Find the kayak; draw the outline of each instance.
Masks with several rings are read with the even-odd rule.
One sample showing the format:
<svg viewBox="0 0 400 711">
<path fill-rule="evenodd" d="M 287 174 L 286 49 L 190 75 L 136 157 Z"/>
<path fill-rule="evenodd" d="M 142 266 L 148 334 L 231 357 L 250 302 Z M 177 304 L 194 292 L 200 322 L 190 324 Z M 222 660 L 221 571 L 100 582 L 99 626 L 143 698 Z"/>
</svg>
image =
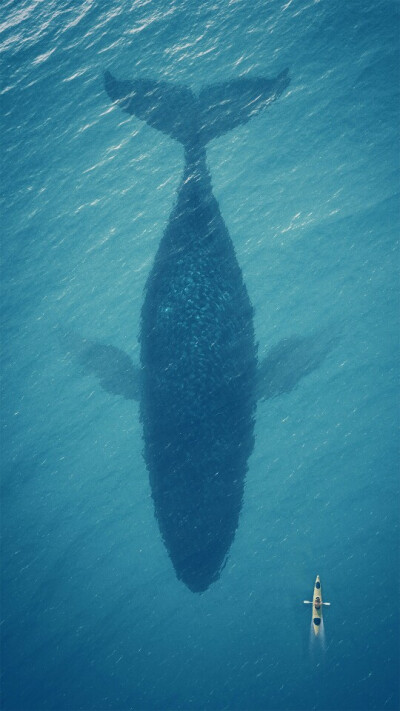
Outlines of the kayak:
<svg viewBox="0 0 400 711">
<path fill-rule="evenodd" d="M 314 585 L 313 598 L 312 602 L 305 600 L 304 603 L 307 604 L 312 604 L 312 622 L 314 634 L 317 637 L 319 633 L 322 625 L 322 615 L 323 605 L 328 606 L 331 604 L 322 601 L 322 591 L 320 579 L 319 575 L 317 575 Z"/>
</svg>

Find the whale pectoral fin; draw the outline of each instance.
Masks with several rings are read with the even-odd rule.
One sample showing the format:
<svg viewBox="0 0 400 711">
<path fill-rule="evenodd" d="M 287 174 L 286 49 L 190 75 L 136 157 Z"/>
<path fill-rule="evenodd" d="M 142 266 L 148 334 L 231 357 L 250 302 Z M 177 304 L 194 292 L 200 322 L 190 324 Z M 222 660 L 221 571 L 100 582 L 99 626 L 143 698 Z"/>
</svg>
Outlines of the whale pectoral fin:
<svg viewBox="0 0 400 711">
<path fill-rule="evenodd" d="M 302 378 L 309 374 L 319 367 L 336 342 L 336 337 L 327 337 L 322 334 L 304 336 L 293 336 L 282 340 L 270 350 L 268 354 L 260 363 L 257 376 L 257 393 L 258 399 L 268 399 L 290 392 L 295 388 Z"/>
<path fill-rule="evenodd" d="M 275 78 L 269 79 L 261 77 L 257 78 L 244 78 L 207 86 L 200 92 L 199 101 L 201 116 L 201 136 L 205 145 L 209 140 L 222 135 L 235 127 L 248 122 L 254 116 L 273 101 L 278 98 L 290 82 L 287 68 Z"/>
<path fill-rule="evenodd" d="M 83 338 L 75 334 L 66 334 L 62 339 L 64 348 L 75 357 L 82 368 L 84 375 L 95 375 L 99 380 L 101 387 L 109 394 L 121 396 L 128 400 L 138 400 L 140 396 L 140 368 L 135 366 L 127 354 L 114 346 Z"/>
<path fill-rule="evenodd" d="M 153 127 L 186 145 L 192 135 L 192 122 L 190 118 L 193 114 L 196 103 L 196 99 L 190 89 L 183 86 L 171 84 L 167 82 L 147 79 L 125 80 L 118 80 L 107 70 L 104 74 L 104 82 L 105 88 L 110 98 L 118 103 L 122 110 L 146 122 Z"/>
</svg>

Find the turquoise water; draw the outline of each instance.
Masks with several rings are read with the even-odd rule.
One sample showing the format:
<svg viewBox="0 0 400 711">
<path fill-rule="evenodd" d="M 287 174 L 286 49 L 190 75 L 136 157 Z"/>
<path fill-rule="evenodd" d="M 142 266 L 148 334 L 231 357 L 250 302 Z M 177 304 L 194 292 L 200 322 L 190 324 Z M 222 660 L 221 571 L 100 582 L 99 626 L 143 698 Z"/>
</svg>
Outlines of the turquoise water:
<svg viewBox="0 0 400 711">
<path fill-rule="evenodd" d="M 396 598 L 399 589 L 398 392 L 399 79 L 398 4 L 390 2 L 208 2 L 106 2 L 3 2 L 0 12 L 2 72 L 2 442 L 2 708 L 9 710 L 160 710 L 395 710 L 399 704 L 399 613 Z M 139 328 L 144 286 L 175 200 L 184 165 L 182 145 L 112 107 L 102 85 L 105 68 L 122 78 L 148 77 L 186 85 L 197 92 L 206 84 L 242 77 L 275 76 L 288 65 L 292 82 L 283 96 L 266 111 L 209 144 L 207 157 L 214 193 L 231 236 L 252 304 L 260 360 L 284 339 L 322 334 L 333 342 L 324 359 L 288 392 L 258 401 L 254 450 L 250 458 L 239 525 L 222 576 L 202 594 L 194 594 L 176 578 L 154 516 L 137 403 L 105 393 L 94 375 L 85 375 L 59 337 L 67 332 L 114 345 L 139 362 Z M 309 598 L 318 572 L 326 600 L 324 645 L 310 638 L 310 609 L 301 603 Z"/>
</svg>

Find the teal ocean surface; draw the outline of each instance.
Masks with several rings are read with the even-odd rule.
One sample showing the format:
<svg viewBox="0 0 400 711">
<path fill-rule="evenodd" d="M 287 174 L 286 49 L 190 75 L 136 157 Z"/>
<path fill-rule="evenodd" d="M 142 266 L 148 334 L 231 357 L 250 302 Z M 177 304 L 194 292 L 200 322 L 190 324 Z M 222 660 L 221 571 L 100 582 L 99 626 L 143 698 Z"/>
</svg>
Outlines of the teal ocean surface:
<svg viewBox="0 0 400 711">
<path fill-rule="evenodd" d="M 20 711 L 394 711 L 399 708 L 399 435 L 399 28 L 399 3 L 389 0 L 254 0 L 109 0 L 3 0 L 0 10 L 2 189 L 1 356 L 2 710 Z M 210 266 L 194 256 L 181 292 L 174 258 L 167 262 L 176 275 L 163 283 L 167 296 L 145 290 L 163 234 L 175 239 L 183 212 L 173 214 L 187 165 L 189 192 L 198 170 L 209 192 L 200 207 L 215 210 L 208 224 L 225 225 L 251 305 L 259 371 L 257 383 L 243 363 L 250 361 L 252 317 L 233 301 L 228 263 L 223 255 Z M 143 364 L 143 342 L 158 335 L 161 322 L 181 334 L 181 351 L 164 366 L 170 389 L 157 401 L 163 370 L 155 378 L 154 349 Z M 149 80 L 146 112 L 125 114 L 105 91 L 104 71 L 122 80 Z M 249 350 L 236 374 L 227 354 L 233 340 L 237 313 L 249 335 Z M 312 634 L 310 598 L 317 573 L 327 602 L 320 636 Z M 208 480 L 207 463 L 218 461 L 216 450 L 239 475 L 227 480 L 227 496 L 219 499 L 218 476 Z M 290 79 L 269 102 L 256 82 L 279 75 L 288 67 Z M 153 441 L 159 410 L 167 413 L 163 430 L 184 443 L 174 450 L 165 434 L 162 452 L 168 468 Z M 188 243 L 196 256 L 197 211 L 187 203 Z M 139 368 L 141 349 L 147 396 L 126 389 Z M 189 475 L 180 489 L 171 483 L 180 465 L 206 480 L 192 485 Z M 240 380 L 242 400 L 216 400 Z M 184 397 L 188 407 L 184 435 L 177 425 Z M 212 564 L 209 541 L 222 550 L 218 564 Z M 191 137 L 180 142 L 171 136 L 178 125 Z M 133 103 L 142 99 L 142 83 L 129 91 Z M 173 256 L 184 260 L 187 248 L 183 239 Z M 189 553 L 196 583 L 186 580 Z M 157 366 L 172 342 L 167 336 Z M 207 134 L 206 164 L 200 137 Z M 178 317 L 168 298 L 183 309 Z"/>
</svg>

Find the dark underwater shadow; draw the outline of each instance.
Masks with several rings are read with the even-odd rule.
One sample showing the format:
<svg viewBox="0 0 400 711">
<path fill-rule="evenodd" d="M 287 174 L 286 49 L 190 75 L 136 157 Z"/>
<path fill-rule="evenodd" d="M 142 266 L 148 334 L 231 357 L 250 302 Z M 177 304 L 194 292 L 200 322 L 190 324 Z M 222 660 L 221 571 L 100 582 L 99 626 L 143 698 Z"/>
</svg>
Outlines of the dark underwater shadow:
<svg viewBox="0 0 400 711">
<path fill-rule="evenodd" d="M 206 87 L 196 96 L 186 87 L 145 79 L 118 81 L 107 71 L 104 76 L 106 92 L 121 109 L 182 143 L 185 157 L 185 166 L 175 205 L 165 230 L 146 284 L 140 324 L 140 366 L 133 363 L 127 355 L 113 346 L 72 335 L 65 337 L 64 345 L 77 358 L 84 373 L 95 375 L 108 393 L 139 401 L 144 440 L 144 456 L 148 470 L 157 523 L 177 576 L 194 592 L 202 592 L 220 576 L 238 525 L 248 460 L 254 446 L 254 424 L 257 399 L 274 397 L 291 391 L 303 377 L 319 366 L 329 350 L 318 336 L 292 337 L 277 344 L 258 368 L 253 321 L 253 310 L 231 239 L 215 198 L 206 161 L 206 146 L 209 141 L 246 122 L 277 99 L 289 85 L 288 69 L 274 78 L 244 78 Z"/>
</svg>

